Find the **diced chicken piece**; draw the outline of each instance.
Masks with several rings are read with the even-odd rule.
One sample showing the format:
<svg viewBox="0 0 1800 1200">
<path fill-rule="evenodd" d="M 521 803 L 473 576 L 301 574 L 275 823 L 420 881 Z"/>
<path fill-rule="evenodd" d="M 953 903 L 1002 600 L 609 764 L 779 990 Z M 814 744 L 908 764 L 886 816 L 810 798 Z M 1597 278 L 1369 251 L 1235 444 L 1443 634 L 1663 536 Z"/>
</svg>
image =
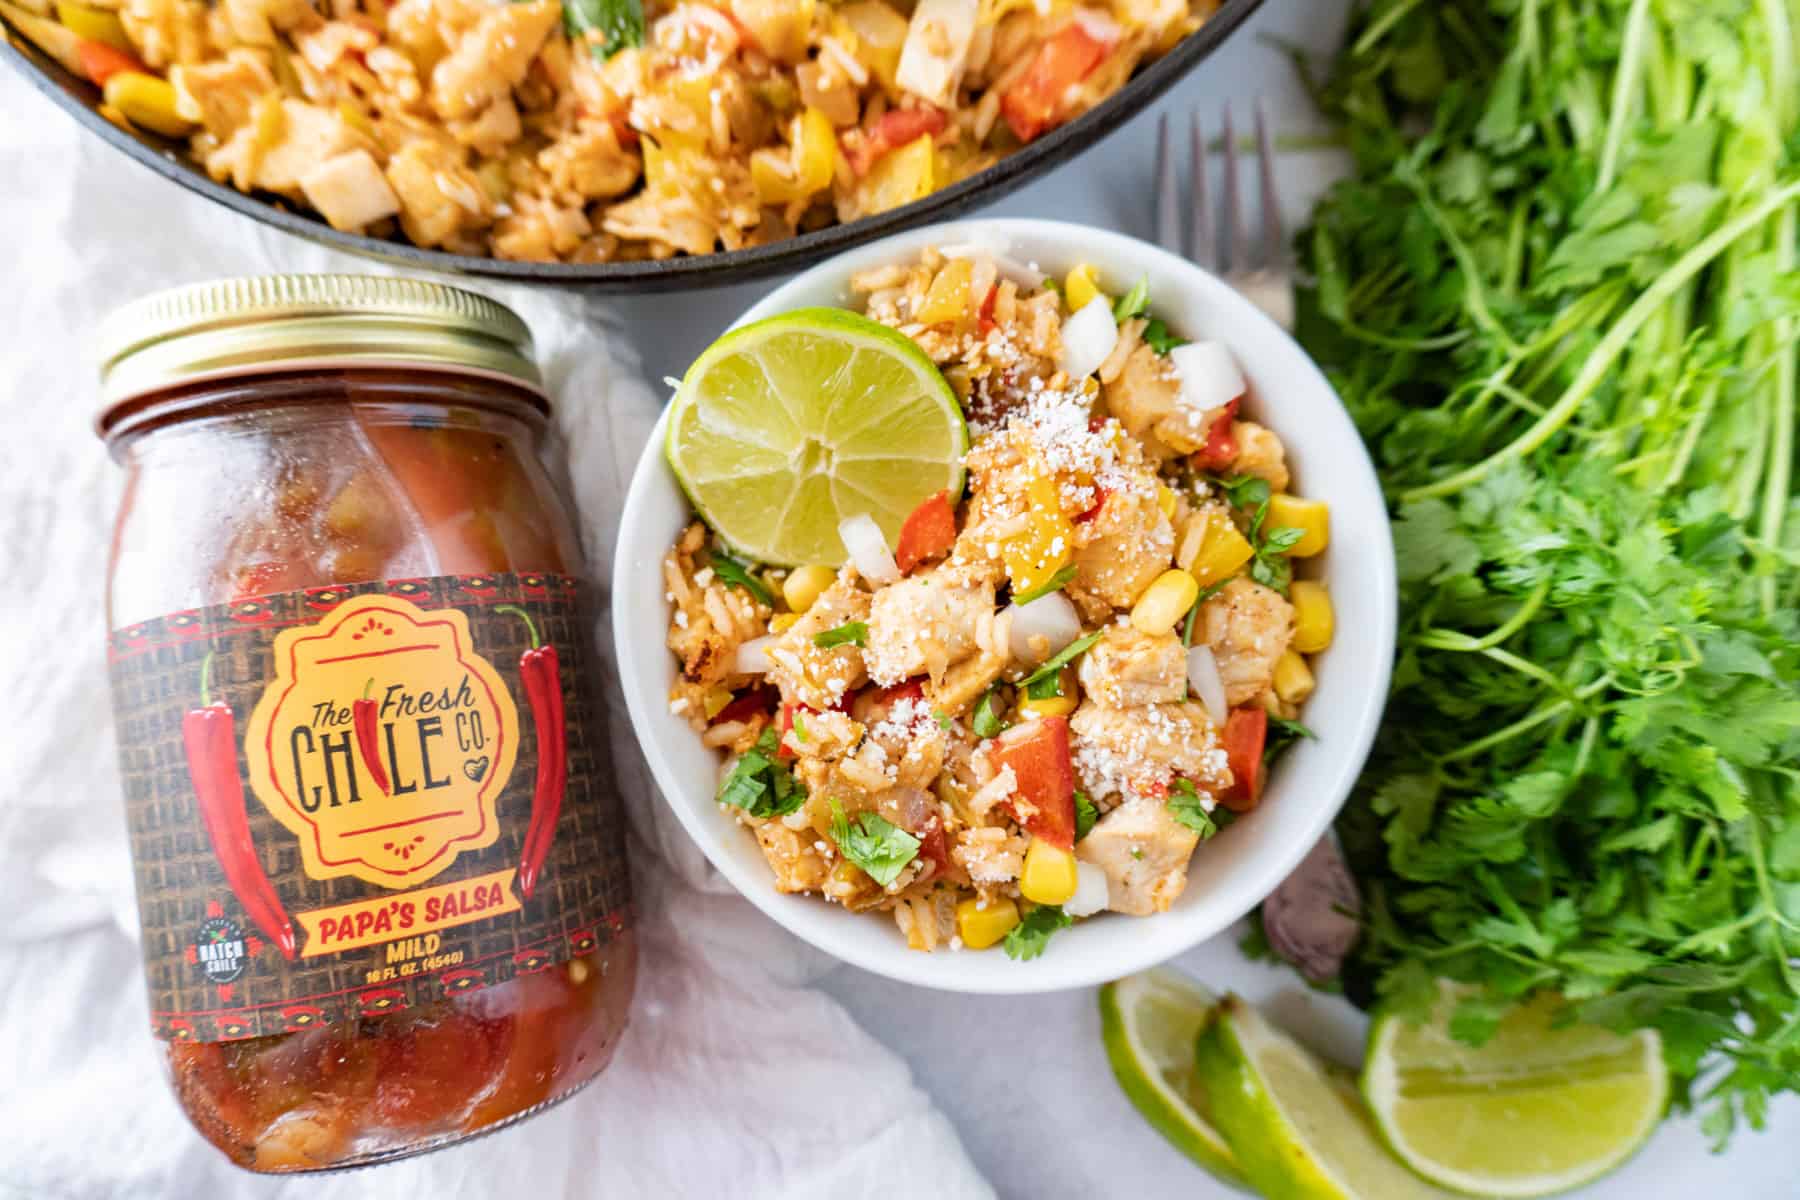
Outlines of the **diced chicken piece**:
<svg viewBox="0 0 1800 1200">
<path fill-rule="evenodd" d="M 948 731 L 939 723 L 933 702 L 922 697 L 906 696 L 886 706 L 886 711 L 868 727 L 868 737 L 881 747 L 896 773 L 896 783 L 903 788 L 929 789 L 943 766 L 949 740 Z"/>
<path fill-rule="evenodd" d="M 502 258 L 533 261 L 555 261 L 573 252 L 592 232 L 592 226 L 581 206 L 564 207 L 538 196 L 516 195 L 512 204 L 513 211 L 495 224 L 492 235 L 492 243 L 496 255 Z"/>
<path fill-rule="evenodd" d="M 496 99 L 472 118 L 446 121 L 446 126 L 457 142 L 473 149 L 477 154 L 489 157 L 499 157 L 521 135 L 522 127 L 518 108 L 509 94 Z"/>
<path fill-rule="evenodd" d="M 797 713 L 792 727 L 782 736 L 782 744 L 797 757 L 833 761 L 843 757 L 855 748 L 864 735 L 864 727 L 846 714 L 832 711 Z"/>
<path fill-rule="evenodd" d="M 346 151 L 365 145 L 365 140 L 334 111 L 291 98 L 275 102 L 273 92 L 254 105 L 250 121 L 238 128 L 228 141 L 205 158 L 208 170 L 218 179 L 229 175 L 237 186 L 266 190 L 297 198 L 302 194 L 299 180 L 326 161 Z"/>
<path fill-rule="evenodd" d="M 319 14 L 307 0 L 221 0 L 219 7 L 233 40 L 247 45 L 274 46 L 277 40 L 276 33 L 307 27 L 320 21 Z"/>
<path fill-rule="evenodd" d="M 1109 492 L 1094 518 L 1076 527 L 1076 547 L 1072 558 L 1077 570 L 1075 586 L 1101 597 L 1116 608 L 1128 608 L 1151 582 L 1171 565 L 1174 547 L 1174 530 L 1159 503 L 1154 476 L 1147 469 L 1126 488 Z"/>
<path fill-rule="evenodd" d="M 720 585 L 715 579 L 704 586 L 695 581 L 695 561 L 707 538 L 706 527 L 697 521 L 689 525 L 663 561 L 663 583 L 675 608 L 666 643 L 682 664 L 682 679 L 704 688 L 721 683 L 736 674 L 734 663 L 738 645 L 762 635 L 765 629 L 763 610 L 744 589 Z"/>
<path fill-rule="evenodd" d="M 221 142 L 229 140 L 236 131 L 249 123 L 254 106 L 259 98 L 275 90 L 277 86 L 264 55 L 245 48 L 233 48 L 221 59 L 197 65 L 179 65 L 170 70 L 170 80 L 176 90 L 177 110 L 185 119 L 197 122 Z"/>
<path fill-rule="evenodd" d="M 1141 795 L 1130 800 L 1104 815 L 1075 849 L 1076 858 L 1099 867 L 1107 876 L 1108 910 L 1140 916 L 1167 911 L 1186 886 L 1186 867 L 1199 840 L 1198 834 L 1175 820 L 1162 799 Z"/>
<path fill-rule="evenodd" d="M 1141 794 L 1169 786 L 1176 777 L 1188 779 L 1201 791 L 1215 794 L 1230 785 L 1231 776 L 1224 751 L 1203 705 L 1190 701 L 1123 709 L 1110 707 L 1086 698 L 1070 721 L 1074 765 L 1085 790 L 1098 801 L 1126 794 Z"/>
<path fill-rule="evenodd" d="M 301 177 L 300 187 L 308 202 L 336 229 L 348 232 L 359 232 L 374 222 L 399 213 L 399 202 L 377 162 L 367 150 L 357 149 L 326 160 Z"/>
<path fill-rule="evenodd" d="M 166 69 L 178 64 L 195 65 L 216 55 L 217 50 L 208 35 L 209 6 L 199 0 L 124 0 L 117 10 L 130 40 L 143 62 L 155 69 Z M 49 6 L 26 6 L 36 11 L 48 11 Z"/>
<path fill-rule="evenodd" d="M 296 34 L 293 39 L 296 48 L 307 63 L 321 73 L 327 72 L 340 60 L 355 54 L 364 54 L 380 45 L 380 37 L 373 29 L 362 24 L 346 21 L 327 21 L 314 29 Z"/>
<path fill-rule="evenodd" d="M 822 593 L 807 612 L 769 647 L 767 654 L 773 666 L 768 678 L 780 689 L 785 700 L 817 710 L 830 709 L 868 678 L 864 649 L 850 643 L 825 649 L 814 644 L 815 635 L 851 622 L 872 622 L 870 596 L 855 585 L 854 576 L 846 571 Z"/>
<path fill-rule="evenodd" d="M 1213 649 L 1229 707 L 1238 707 L 1256 700 L 1271 688 L 1276 663 L 1292 642 L 1294 619 L 1292 604 L 1273 590 L 1241 576 L 1233 579 L 1203 604 L 1197 623 L 1196 639 Z"/>
<path fill-rule="evenodd" d="M 550 32 L 561 21 L 561 7 L 557 0 L 535 0 L 529 3 L 498 4 L 488 8 L 476 25 L 457 39 L 449 54 L 434 67 L 431 79 L 431 105 L 438 115 L 446 119 L 470 118 L 508 93 L 520 82 Z"/>
<path fill-rule="evenodd" d="M 776 877 L 775 885 L 778 891 L 789 893 L 815 891 L 822 887 L 830 873 L 830 866 L 815 844 L 818 840 L 811 829 L 791 830 L 781 820 L 768 820 L 756 826 L 756 836 L 765 856 Z"/>
<path fill-rule="evenodd" d="M 1101 639 L 1083 657 L 1077 669 L 1083 692 L 1101 704 L 1117 708 L 1181 702 L 1187 698 L 1186 657 L 1180 638 L 1173 632 L 1147 636 L 1129 623 L 1108 625 Z"/>
<path fill-rule="evenodd" d="M 926 692 L 933 707 L 951 718 L 958 718 L 971 709 L 1002 674 L 1010 661 L 1009 655 L 983 652 L 965 659 L 949 668 L 940 680 L 928 684 Z"/>
<path fill-rule="evenodd" d="M 424 248 L 445 245 L 464 232 L 484 227 L 490 222 L 490 205 L 478 178 L 464 165 L 461 151 L 436 141 L 420 139 L 408 143 L 391 158 L 386 175 L 400 202 L 402 226 L 409 240 Z"/>
<path fill-rule="evenodd" d="M 901 88 L 940 108 L 953 109 L 976 27 L 979 0 L 920 0 L 913 12 L 897 71 L 897 80 Z"/>
<path fill-rule="evenodd" d="M 966 828 L 958 832 L 950 851 L 951 861 L 963 869 L 974 884 L 992 886 L 1006 884 L 1018 878 L 1028 846 L 1026 838 L 997 827 Z"/>
<path fill-rule="evenodd" d="M 635 184 L 640 172 L 640 156 L 621 146 L 614 124 L 606 121 L 584 121 L 576 131 L 559 139 L 539 155 L 538 164 L 546 174 L 552 188 L 572 201 L 612 198 L 624 194 Z"/>
<path fill-rule="evenodd" d="M 1148 345 L 1140 343 L 1127 358 L 1123 369 L 1113 382 L 1103 385 L 1102 394 L 1108 409 L 1133 436 L 1141 438 L 1160 421 L 1175 411 L 1179 396 L 1179 380 L 1167 358 L 1159 355 Z"/>
<path fill-rule="evenodd" d="M 1271 430 L 1255 422 L 1237 421 L 1233 423 L 1233 436 L 1239 447 L 1238 456 L 1233 465 L 1233 471 L 1238 474 L 1254 475 L 1266 480 L 1273 491 L 1280 492 L 1287 490 L 1290 478 L 1285 462 L 1285 450 L 1280 438 Z"/>
<path fill-rule="evenodd" d="M 806 105 L 820 110 L 836 128 L 843 129 L 857 125 L 861 115 L 861 108 L 857 89 L 842 72 L 823 62 L 806 62 L 796 69 L 796 78 L 802 102 Z"/>
<path fill-rule="evenodd" d="M 991 631 L 994 614 L 994 588 L 988 584 L 965 585 L 952 573 L 942 569 L 906 578 L 877 592 L 870 607 L 867 661 L 871 676 L 880 684 L 893 685 L 918 674 L 928 674 L 933 682 L 942 682 L 950 666 L 979 651 L 983 629 Z"/>
</svg>

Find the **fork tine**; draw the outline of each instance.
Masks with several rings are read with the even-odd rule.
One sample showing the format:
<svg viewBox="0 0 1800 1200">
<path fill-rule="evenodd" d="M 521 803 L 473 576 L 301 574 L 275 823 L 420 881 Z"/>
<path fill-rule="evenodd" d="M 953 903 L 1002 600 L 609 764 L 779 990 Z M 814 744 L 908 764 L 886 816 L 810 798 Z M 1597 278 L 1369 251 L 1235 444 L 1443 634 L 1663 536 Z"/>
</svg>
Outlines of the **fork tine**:
<svg viewBox="0 0 1800 1200">
<path fill-rule="evenodd" d="M 1263 103 L 1259 97 L 1255 109 L 1255 126 L 1258 151 L 1264 248 L 1263 268 L 1273 268 L 1285 261 L 1286 248 L 1275 178 L 1275 158 Z"/>
<path fill-rule="evenodd" d="M 1248 252 L 1242 216 L 1242 203 L 1238 170 L 1238 149 L 1230 104 L 1224 106 L 1222 121 L 1222 133 L 1224 145 L 1224 180 L 1222 204 L 1224 208 L 1228 261 L 1221 264 L 1225 272 L 1248 270 Z"/>
<path fill-rule="evenodd" d="M 1168 117 L 1166 113 L 1159 118 L 1158 128 L 1155 209 L 1156 240 L 1161 247 L 1177 255 L 1182 253 L 1178 216 L 1179 202 L 1174 162 L 1170 150 Z"/>
<path fill-rule="evenodd" d="M 1217 230 L 1210 218 L 1209 194 L 1207 184 L 1208 154 L 1202 118 L 1198 111 L 1192 113 L 1190 135 L 1192 204 L 1190 217 L 1191 225 L 1191 259 L 1209 270 L 1218 270 L 1218 261 L 1216 239 Z"/>
</svg>

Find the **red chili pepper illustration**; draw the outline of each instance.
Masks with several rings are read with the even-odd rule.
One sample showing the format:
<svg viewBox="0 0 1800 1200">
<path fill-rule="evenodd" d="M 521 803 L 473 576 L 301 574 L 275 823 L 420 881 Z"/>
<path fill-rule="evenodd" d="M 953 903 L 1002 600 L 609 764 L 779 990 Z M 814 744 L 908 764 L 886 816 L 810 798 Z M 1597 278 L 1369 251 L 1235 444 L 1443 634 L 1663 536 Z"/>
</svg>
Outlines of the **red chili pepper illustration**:
<svg viewBox="0 0 1800 1200">
<path fill-rule="evenodd" d="M 542 643 L 536 623 L 524 609 L 514 605 L 498 605 L 493 611 L 514 613 L 525 620 L 532 645 L 520 655 L 520 675 L 532 710 L 537 749 L 537 764 L 532 806 L 519 872 L 519 887 L 522 898 L 530 900 L 553 840 L 565 789 L 567 768 L 564 706 L 559 662 L 555 647 Z"/>
<path fill-rule="evenodd" d="M 372 677 L 365 685 L 362 697 L 352 702 L 353 729 L 362 761 L 383 794 L 391 794 L 390 780 L 380 756 L 379 740 L 378 705 L 369 695 L 373 682 Z"/>
<path fill-rule="evenodd" d="M 242 782 L 238 772 L 234 714 L 227 704 L 210 700 L 210 682 L 214 653 L 207 653 L 201 669 L 201 706 L 183 715 L 182 732 L 190 778 L 203 824 L 229 886 L 254 922 L 291 962 L 296 956 L 296 936 L 291 922 L 257 858 L 249 827 Z"/>
</svg>

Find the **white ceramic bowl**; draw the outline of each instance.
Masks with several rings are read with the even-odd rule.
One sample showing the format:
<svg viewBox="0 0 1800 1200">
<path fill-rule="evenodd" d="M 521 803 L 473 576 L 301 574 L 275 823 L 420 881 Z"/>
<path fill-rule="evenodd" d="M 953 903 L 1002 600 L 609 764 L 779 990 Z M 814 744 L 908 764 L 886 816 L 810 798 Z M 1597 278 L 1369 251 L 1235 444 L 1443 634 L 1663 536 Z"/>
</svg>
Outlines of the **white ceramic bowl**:
<svg viewBox="0 0 1800 1200">
<path fill-rule="evenodd" d="M 714 799 L 720 760 L 666 704 L 677 666 L 663 643 L 671 612 L 661 581 L 661 557 L 692 514 L 663 456 L 666 412 L 638 463 L 623 513 L 613 577 L 614 630 L 621 682 L 634 726 L 663 796 L 712 863 L 752 902 L 794 934 L 847 962 L 901 981 L 965 993 L 1026 993 L 1092 985 L 1158 964 L 1224 930 L 1271 892 L 1331 824 L 1366 758 L 1387 693 L 1396 626 L 1395 566 L 1387 515 L 1372 465 L 1346 412 L 1322 373 L 1281 329 L 1219 279 L 1177 257 L 1130 237 L 1060 222 L 996 218 L 920 228 L 843 254 L 793 278 L 743 315 L 740 324 L 809 305 L 852 305 L 847 280 L 872 265 L 910 262 L 924 247 L 975 243 L 1057 277 L 1079 262 L 1092 262 L 1115 293 L 1147 276 L 1153 309 L 1182 337 L 1218 339 L 1232 348 L 1252 388 L 1245 413 L 1280 433 L 1300 493 L 1331 505 L 1331 545 L 1303 570 L 1328 582 L 1336 610 L 1336 639 L 1315 662 L 1317 688 L 1302 717 L 1318 737 L 1290 748 L 1272 773 L 1259 808 L 1195 851 L 1183 895 L 1168 913 L 1144 918 L 1104 914 L 1057 934 L 1039 959 L 1016 963 L 999 950 L 912 952 L 886 914 L 853 914 L 818 897 L 779 894 L 753 835 L 720 810 Z"/>
</svg>

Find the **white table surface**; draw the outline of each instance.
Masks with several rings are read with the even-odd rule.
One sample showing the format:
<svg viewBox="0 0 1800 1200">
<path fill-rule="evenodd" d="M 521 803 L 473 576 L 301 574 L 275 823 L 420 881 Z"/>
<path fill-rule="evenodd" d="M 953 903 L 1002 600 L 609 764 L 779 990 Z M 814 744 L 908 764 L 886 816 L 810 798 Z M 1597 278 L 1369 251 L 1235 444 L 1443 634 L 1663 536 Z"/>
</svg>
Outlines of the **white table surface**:
<svg viewBox="0 0 1800 1200">
<path fill-rule="evenodd" d="M 955 1122 L 972 1157 L 1005 1197 L 1226 1197 L 1238 1195 L 1191 1166 L 1142 1123 L 1110 1079 L 1100 1047 L 1097 1010 L 1091 993 L 1015 998 L 961 997 L 934 993 L 843 966 L 823 983 L 868 1029 L 907 1058 L 923 1084 Z M 1270 0 L 1219 54 L 1103 143 L 992 207 L 992 215 L 1056 217 L 1150 237 L 1157 117 L 1167 111 L 1183 130 L 1189 113 L 1198 108 L 1214 125 L 1222 104 L 1262 97 L 1279 131 L 1292 134 L 1323 129 L 1284 54 L 1271 43 L 1277 39 L 1323 55 L 1338 45 L 1349 5 L 1345 0 Z M 1690 1120 L 1668 1121 L 1645 1152 L 1608 1180 L 1581 1193 L 1584 1200 L 1660 1200 L 1665 1197 L 1716 1197 L 1720 1200 L 1793 1200 L 1800 1195 L 1800 1102 L 1792 1095 L 1775 1105 L 1768 1133 L 1740 1135 L 1727 1155 L 1713 1155 Z M 1230 939 L 1222 938 L 1184 955 L 1176 964 L 1218 989 L 1232 988 L 1259 1000 L 1318 1048 L 1352 1064 L 1359 1059 L 1362 1025 L 1348 1005 L 1311 994 L 1291 974 L 1246 963 Z M 681 375 L 695 354 L 779 280 L 696 293 L 635 298 L 623 303 L 652 378 Z M 1280 175 L 1285 210 L 1297 221 L 1342 163 L 1333 151 L 1285 154 Z"/>
</svg>

